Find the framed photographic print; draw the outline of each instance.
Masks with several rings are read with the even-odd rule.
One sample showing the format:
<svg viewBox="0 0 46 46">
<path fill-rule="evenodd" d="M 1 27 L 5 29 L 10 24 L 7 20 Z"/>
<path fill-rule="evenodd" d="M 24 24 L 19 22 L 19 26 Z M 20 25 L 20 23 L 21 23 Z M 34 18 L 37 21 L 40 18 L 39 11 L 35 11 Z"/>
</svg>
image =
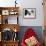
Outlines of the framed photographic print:
<svg viewBox="0 0 46 46">
<path fill-rule="evenodd" d="M 22 9 L 24 10 L 24 18 L 33 19 L 37 18 L 36 17 L 36 9 L 34 8 L 26 8 Z"/>
<path fill-rule="evenodd" d="M 2 10 L 2 15 L 9 15 L 9 10 Z"/>
</svg>

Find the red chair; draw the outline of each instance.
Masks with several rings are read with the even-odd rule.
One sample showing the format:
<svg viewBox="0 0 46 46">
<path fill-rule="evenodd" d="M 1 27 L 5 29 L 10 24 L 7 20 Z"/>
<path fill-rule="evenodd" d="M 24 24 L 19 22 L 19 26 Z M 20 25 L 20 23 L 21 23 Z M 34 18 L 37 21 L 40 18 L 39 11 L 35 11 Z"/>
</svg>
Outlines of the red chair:
<svg viewBox="0 0 46 46">
<path fill-rule="evenodd" d="M 25 40 L 33 36 L 37 39 L 37 35 L 36 34 L 32 28 L 28 28 L 25 33 L 23 38 L 22 39 L 21 46 L 27 46 L 27 43 L 26 45 Z M 41 46 L 41 45 L 38 40 L 36 41 L 38 41 L 36 45 L 34 46 Z"/>
</svg>

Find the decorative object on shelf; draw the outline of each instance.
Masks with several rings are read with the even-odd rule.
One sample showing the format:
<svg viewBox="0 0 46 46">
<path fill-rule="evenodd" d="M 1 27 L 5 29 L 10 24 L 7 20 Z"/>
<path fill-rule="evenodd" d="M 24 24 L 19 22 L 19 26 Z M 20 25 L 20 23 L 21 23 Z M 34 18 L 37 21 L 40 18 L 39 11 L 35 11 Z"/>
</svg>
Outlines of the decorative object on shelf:
<svg viewBox="0 0 46 46">
<path fill-rule="evenodd" d="M 24 11 L 24 18 L 32 19 L 36 18 L 36 9 L 34 8 L 25 8 L 23 9 Z"/>
<path fill-rule="evenodd" d="M 9 14 L 12 15 L 16 15 L 18 12 L 14 10 L 10 10 Z"/>
<path fill-rule="evenodd" d="M 2 24 L 8 24 L 8 16 L 7 15 L 3 15 L 2 22 Z"/>
<path fill-rule="evenodd" d="M 9 18 L 5 19 L 5 24 L 8 24 L 8 19 Z"/>
<path fill-rule="evenodd" d="M 6 41 L 11 40 L 12 40 L 12 30 L 9 28 L 5 28 L 2 33 L 3 33 L 2 36 L 2 40 Z"/>
<path fill-rule="evenodd" d="M 17 32 L 16 28 L 15 27 L 14 32 Z"/>
<path fill-rule="evenodd" d="M 15 0 L 15 8 L 17 3 L 16 1 L 18 0 Z"/>
<path fill-rule="evenodd" d="M 9 15 L 9 10 L 2 10 L 2 15 Z"/>
<path fill-rule="evenodd" d="M 16 28 L 14 26 L 14 30 L 12 30 L 16 33 L 14 33 L 14 37 L 13 37 L 15 42 L 15 40 L 18 40 L 18 33 Z"/>
<path fill-rule="evenodd" d="M 14 32 L 13 40 L 16 41 L 14 40 L 18 40 L 18 32 Z"/>
</svg>

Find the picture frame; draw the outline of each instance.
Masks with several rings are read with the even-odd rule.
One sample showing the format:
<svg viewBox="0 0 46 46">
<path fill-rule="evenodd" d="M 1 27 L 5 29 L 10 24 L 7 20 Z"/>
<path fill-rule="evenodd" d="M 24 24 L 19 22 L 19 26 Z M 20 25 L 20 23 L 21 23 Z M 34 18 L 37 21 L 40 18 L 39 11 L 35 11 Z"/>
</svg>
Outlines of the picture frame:
<svg viewBox="0 0 46 46">
<path fill-rule="evenodd" d="M 2 15 L 9 15 L 9 10 L 2 10 Z"/>
<path fill-rule="evenodd" d="M 29 19 L 35 19 L 36 17 L 36 8 L 25 8 L 23 9 L 24 11 L 24 18 Z"/>
<path fill-rule="evenodd" d="M 11 15 L 16 15 L 18 12 L 14 10 L 10 10 L 9 13 Z"/>
</svg>

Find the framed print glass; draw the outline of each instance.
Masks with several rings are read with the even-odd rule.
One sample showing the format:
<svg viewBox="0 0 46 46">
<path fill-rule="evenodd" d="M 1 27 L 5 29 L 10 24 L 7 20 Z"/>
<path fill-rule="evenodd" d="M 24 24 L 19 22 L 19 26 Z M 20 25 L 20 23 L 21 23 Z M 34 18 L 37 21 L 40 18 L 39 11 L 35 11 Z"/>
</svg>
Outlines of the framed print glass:
<svg viewBox="0 0 46 46">
<path fill-rule="evenodd" d="M 23 9 L 24 11 L 24 18 L 32 19 L 36 18 L 36 9 L 34 8 L 25 8 Z"/>
<path fill-rule="evenodd" d="M 2 10 L 2 15 L 9 15 L 9 10 Z"/>
</svg>

